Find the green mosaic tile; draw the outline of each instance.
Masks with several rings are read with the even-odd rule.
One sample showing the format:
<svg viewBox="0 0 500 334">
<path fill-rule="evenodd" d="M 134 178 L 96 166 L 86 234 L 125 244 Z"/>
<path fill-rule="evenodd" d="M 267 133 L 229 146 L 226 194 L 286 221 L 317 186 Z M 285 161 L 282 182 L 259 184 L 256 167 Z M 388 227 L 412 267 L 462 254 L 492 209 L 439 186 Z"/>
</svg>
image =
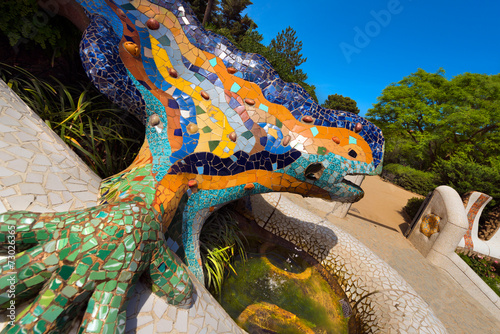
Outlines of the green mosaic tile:
<svg viewBox="0 0 500 334">
<path fill-rule="evenodd" d="M 59 239 L 56 243 L 56 248 L 57 250 L 61 250 L 63 248 L 67 245 L 69 240 L 67 239 L 69 238 L 61 238 L 63 239 Z"/>
<path fill-rule="evenodd" d="M 75 260 L 81 252 L 80 250 L 76 249 L 75 251 L 70 254 L 66 257 L 66 260 L 70 262 L 74 262 Z"/>
<path fill-rule="evenodd" d="M 74 272 L 75 268 L 67 265 L 62 265 L 59 272 L 59 276 L 64 280 L 70 279 L 69 278 L 73 272 Z"/>
<path fill-rule="evenodd" d="M 111 236 L 115 235 L 117 228 L 117 226 L 106 226 L 103 230 L 105 233 Z"/>
<path fill-rule="evenodd" d="M 252 132 L 248 131 L 246 131 L 242 133 L 242 136 L 248 140 L 249 139 L 253 137 L 253 136 Z"/>
<path fill-rule="evenodd" d="M 109 307 L 105 305 L 102 305 L 99 309 L 98 313 L 97 318 L 101 320 L 105 320 L 107 315 L 108 315 Z"/>
<path fill-rule="evenodd" d="M 127 284 L 126 283 L 122 283 L 118 282 L 116 290 L 116 293 L 122 295 L 126 292 L 127 288 Z M 132 274 L 128 273 L 130 275 L 129 280 Z M 122 272 L 123 275 L 126 272 Z"/>
<path fill-rule="evenodd" d="M 59 263 L 59 259 L 57 255 L 56 254 L 52 254 L 44 260 L 44 264 L 48 266 L 54 265 Z"/>
<path fill-rule="evenodd" d="M 97 246 L 98 244 L 97 240 L 96 239 L 92 237 L 82 246 L 81 251 L 84 252 L 85 252 Z"/>
<path fill-rule="evenodd" d="M 45 253 L 51 253 L 55 251 L 56 247 L 56 241 L 51 241 L 49 242 L 44 244 L 43 248 Z"/>
<path fill-rule="evenodd" d="M 43 241 L 49 239 L 49 235 L 46 231 L 42 230 L 41 231 L 37 231 L 36 235 L 38 240 Z"/>
<path fill-rule="evenodd" d="M 96 216 L 96 218 L 106 218 L 108 215 L 108 213 L 104 211 L 100 211 Z"/>
<path fill-rule="evenodd" d="M 112 251 L 106 250 L 99 250 L 97 253 L 97 257 L 104 261 L 106 260 L 111 252 Z"/>
<path fill-rule="evenodd" d="M 69 254 L 70 250 L 69 248 L 65 248 L 63 249 L 59 252 L 59 256 L 60 260 L 62 260 L 66 259 L 67 255 Z"/>
<path fill-rule="evenodd" d="M 64 310 L 60 307 L 55 305 L 53 305 L 43 313 L 41 317 L 49 322 L 53 322 L 62 312 Z"/>
<path fill-rule="evenodd" d="M 54 302 L 58 304 L 59 306 L 63 307 L 68 303 L 68 299 L 60 295 L 58 295 L 54 300 Z"/>
<path fill-rule="evenodd" d="M 62 294 L 63 294 L 69 298 L 73 297 L 78 291 L 73 287 L 71 286 L 67 286 L 62 290 Z"/>
<path fill-rule="evenodd" d="M 37 306 L 33 311 L 33 315 L 37 317 L 42 314 L 44 309 L 40 306 Z"/>
<path fill-rule="evenodd" d="M 47 325 L 48 325 L 46 321 L 40 318 L 33 329 L 35 334 L 44 333 L 46 332 Z"/>
<path fill-rule="evenodd" d="M 125 282 L 129 281 L 132 276 L 133 275 L 129 272 L 125 271 L 126 272 L 121 272 L 119 276 L 119 279 L 117 279 L 121 282 Z"/>
<path fill-rule="evenodd" d="M 78 233 L 70 233 L 69 240 L 70 244 L 72 245 L 79 244 L 81 242 L 81 238 L 80 238 Z"/>
<path fill-rule="evenodd" d="M 99 219 L 91 219 L 90 221 L 93 226 L 96 227 L 103 221 Z"/>
<path fill-rule="evenodd" d="M 37 320 L 32 314 L 27 314 L 21 319 L 19 323 L 25 325 L 30 324 Z"/>
<path fill-rule="evenodd" d="M 108 305 L 110 303 L 113 296 L 114 295 L 108 292 L 103 292 L 100 297 L 99 302 L 102 305 Z"/>
<path fill-rule="evenodd" d="M 90 333 L 100 333 L 103 324 L 102 321 L 95 319 L 89 323 L 87 327 L 87 331 Z"/>
<path fill-rule="evenodd" d="M 109 259 L 103 266 L 102 268 L 105 270 L 116 271 L 120 269 L 123 265 L 123 263 L 112 259 Z"/>
<path fill-rule="evenodd" d="M 16 262 L 16 268 L 21 268 L 25 265 L 30 262 L 30 256 L 26 254 L 17 258 L 15 262 Z"/>
<path fill-rule="evenodd" d="M 77 282 L 81 280 L 81 276 L 75 273 L 74 274 L 73 273 L 67 283 L 73 285 Z M 81 281 L 84 282 L 85 282 L 85 280 Z"/>
<path fill-rule="evenodd" d="M 113 253 L 111 257 L 112 258 L 117 260 L 118 261 L 122 261 L 125 257 L 125 248 L 123 244 L 119 244 L 118 247 Z"/>
<path fill-rule="evenodd" d="M 117 283 L 119 282 L 112 280 L 114 281 L 108 281 L 105 286 L 104 291 L 109 292 L 113 291 L 117 286 Z"/>
<path fill-rule="evenodd" d="M 52 301 L 54 300 L 55 296 L 55 294 L 53 290 L 46 290 L 40 297 L 38 301 L 41 306 L 45 308 L 49 306 Z"/>
<path fill-rule="evenodd" d="M 100 272 L 94 272 L 90 273 L 89 278 L 89 279 L 94 281 L 99 280 L 104 280 L 106 277 L 106 273 L 102 271 L 98 271 Z"/>
<path fill-rule="evenodd" d="M 87 235 L 91 234 L 95 232 L 95 228 L 91 226 L 87 227 L 86 227 L 82 230 L 81 234 L 83 235 Z"/>
<path fill-rule="evenodd" d="M 110 306 L 118 309 L 121 305 L 123 299 L 122 296 L 114 296 L 111 301 Z M 115 287 L 116 289 L 116 286 Z"/>
<path fill-rule="evenodd" d="M 125 246 L 126 250 L 131 251 L 134 249 L 135 249 L 136 244 L 132 235 L 130 235 L 126 237 L 123 242 Z"/>
<path fill-rule="evenodd" d="M 72 225 L 70 229 L 72 233 L 73 232 L 81 232 L 83 229 L 83 227 L 79 225 Z"/>
<path fill-rule="evenodd" d="M 30 277 L 34 274 L 32 269 L 28 267 L 22 270 L 18 273 L 18 277 L 20 280 L 24 280 Z"/>
<path fill-rule="evenodd" d="M 50 288 L 52 290 L 57 290 L 60 285 L 61 285 L 62 281 L 60 279 L 56 278 L 55 279 L 51 281 Z"/>
<path fill-rule="evenodd" d="M 108 272 L 107 274 L 107 278 L 111 279 L 115 279 L 118 275 L 118 272 Z"/>
</svg>

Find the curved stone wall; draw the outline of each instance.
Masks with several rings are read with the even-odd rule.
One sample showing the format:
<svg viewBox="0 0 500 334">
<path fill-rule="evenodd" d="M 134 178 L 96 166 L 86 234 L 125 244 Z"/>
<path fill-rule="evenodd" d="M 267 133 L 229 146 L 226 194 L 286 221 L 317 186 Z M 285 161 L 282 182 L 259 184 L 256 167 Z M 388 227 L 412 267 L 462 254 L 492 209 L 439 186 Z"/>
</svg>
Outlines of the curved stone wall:
<svg viewBox="0 0 500 334">
<path fill-rule="evenodd" d="M 299 207 L 279 193 L 271 193 L 260 196 L 253 196 L 247 200 L 247 207 L 251 212 L 259 226 L 293 243 L 310 254 L 328 270 L 330 274 L 335 276 L 349 299 L 351 307 L 358 313 L 364 333 L 446 333 L 445 328 L 433 313 L 429 306 L 417 293 L 397 272 L 360 242 L 328 221 L 323 220 L 311 212 Z"/>
</svg>

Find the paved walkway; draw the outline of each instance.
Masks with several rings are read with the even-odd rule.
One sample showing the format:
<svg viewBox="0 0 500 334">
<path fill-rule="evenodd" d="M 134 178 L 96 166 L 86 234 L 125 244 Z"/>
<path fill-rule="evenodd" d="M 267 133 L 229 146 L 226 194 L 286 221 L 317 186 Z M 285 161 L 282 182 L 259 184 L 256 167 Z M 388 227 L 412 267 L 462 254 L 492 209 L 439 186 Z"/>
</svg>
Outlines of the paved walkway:
<svg viewBox="0 0 500 334">
<path fill-rule="evenodd" d="M 363 211 L 365 207 L 370 207 L 370 202 L 365 206 L 360 202 L 352 207 L 346 218 L 342 219 L 337 218 L 328 213 L 330 204 L 317 199 L 303 199 L 290 194 L 290 198 L 294 198 L 294 202 L 327 219 L 359 240 L 390 265 L 410 284 L 431 307 L 437 316 L 445 326 L 450 334 L 461 333 L 473 334 L 500 333 L 500 322 L 482 306 L 445 272 L 433 265 L 423 257 L 403 235 L 405 224 L 404 219 L 400 212 L 402 205 L 397 209 L 393 202 L 388 207 L 379 207 L 379 212 L 387 211 L 388 215 L 399 214 L 399 218 L 386 222 Z M 367 190 L 366 199 L 374 195 L 370 189 L 380 189 L 389 186 L 377 177 L 369 177 L 371 185 Z"/>
</svg>

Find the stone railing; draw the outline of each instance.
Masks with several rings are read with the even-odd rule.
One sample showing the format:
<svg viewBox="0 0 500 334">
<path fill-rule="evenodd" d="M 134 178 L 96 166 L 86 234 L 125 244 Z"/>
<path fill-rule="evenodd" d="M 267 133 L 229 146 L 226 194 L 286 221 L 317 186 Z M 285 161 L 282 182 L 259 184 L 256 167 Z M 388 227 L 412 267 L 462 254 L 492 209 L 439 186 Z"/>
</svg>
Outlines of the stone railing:
<svg viewBox="0 0 500 334">
<path fill-rule="evenodd" d="M 451 278 L 455 280 L 498 319 L 500 319 L 500 298 L 455 252 L 460 243 L 463 243 L 464 236 L 469 230 L 468 218 L 461 198 L 455 190 L 447 186 L 441 186 L 435 189 L 414 226 L 408 237 L 415 247 L 432 263 L 450 274 Z M 474 215 L 472 222 L 476 220 Z"/>
</svg>

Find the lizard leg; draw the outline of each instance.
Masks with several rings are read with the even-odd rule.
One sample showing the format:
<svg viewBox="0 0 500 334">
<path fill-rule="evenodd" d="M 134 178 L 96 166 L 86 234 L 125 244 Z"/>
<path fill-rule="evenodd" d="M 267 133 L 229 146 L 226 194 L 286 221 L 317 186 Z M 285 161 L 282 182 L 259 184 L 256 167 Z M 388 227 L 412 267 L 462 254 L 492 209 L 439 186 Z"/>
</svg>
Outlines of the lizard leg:
<svg viewBox="0 0 500 334">
<path fill-rule="evenodd" d="M 217 190 L 213 191 L 205 190 L 199 190 L 197 193 L 191 194 L 184 209 L 182 228 L 182 238 L 185 254 L 185 258 L 189 268 L 195 275 L 202 284 L 204 284 L 204 274 L 200 252 L 199 237 L 204 223 L 213 211 L 238 198 L 238 192 L 236 191 L 231 194 L 225 192 L 227 190 Z M 244 187 L 239 187 L 242 192 Z"/>
<path fill-rule="evenodd" d="M 153 292 L 161 297 L 165 297 L 168 303 L 184 308 L 189 308 L 192 304 L 193 300 L 192 296 L 193 290 L 193 285 L 185 267 L 180 260 L 169 248 L 165 247 L 165 243 L 159 247 L 157 247 L 152 257 L 152 258 L 149 270 L 151 278 L 153 282 Z"/>
<path fill-rule="evenodd" d="M 80 328 L 79 333 L 124 333 L 126 324 L 126 310 L 130 296 L 134 290 L 134 284 L 129 284 L 125 282 L 121 282 L 114 280 L 98 284 L 88 303 Z"/>
<path fill-rule="evenodd" d="M 44 260 L 42 254 L 44 250 L 40 244 L 25 251 L 20 253 L 15 256 L 15 262 L 12 262 L 8 257 L 0 261 L 1 270 L 0 285 L 0 307 L 7 307 L 12 299 L 14 295 L 17 301 L 29 298 L 39 291 L 47 280 L 51 277 L 52 273 L 58 267 L 50 256 Z M 15 287 L 14 291 L 12 288 L 13 284 Z"/>
</svg>

